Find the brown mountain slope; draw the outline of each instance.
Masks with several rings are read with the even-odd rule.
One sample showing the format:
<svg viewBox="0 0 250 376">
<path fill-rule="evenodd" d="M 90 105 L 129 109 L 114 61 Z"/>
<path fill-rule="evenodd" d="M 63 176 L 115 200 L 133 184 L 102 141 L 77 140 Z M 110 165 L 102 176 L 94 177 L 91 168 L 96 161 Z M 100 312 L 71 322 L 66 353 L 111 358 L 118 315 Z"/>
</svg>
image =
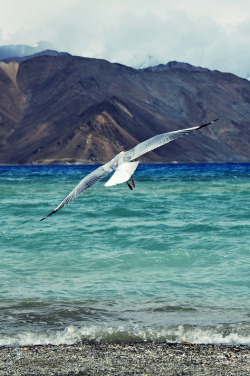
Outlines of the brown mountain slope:
<svg viewBox="0 0 250 376">
<path fill-rule="evenodd" d="M 21 117 L 24 110 L 26 100 L 26 96 L 22 93 L 18 86 L 16 81 L 16 77 L 18 69 L 18 64 L 14 62 L 7 64 L 0 61 L 0 152 L 3 150 L 8 138 L 15 130 L 19 123 Z"/>
<path fill-rule="evenodd" d="M 137 70 L 118 64 L 112 64 L 103 60 L 67 56 L 41 56 L 19 63 L 0 64 L 0 163 L 10 164 L 29 163 L 90 163 L 106 162 L 122 149 L 128 150 L 140 142 L 156 134 L 200 124 L 219 117 L 220 121 L 209 127 L 173 142 L 142 157 L 141 161 L 170 162 L 250 162 L 249 142 L 250 138 L 250 82 L 233 75 L 205 70 L 185 69 L 185 64 L 180 68 L 161 70 Z M 13 67 L 9 64 L 15 64 L 17 75 L 13 74 Z"/>
</svg>

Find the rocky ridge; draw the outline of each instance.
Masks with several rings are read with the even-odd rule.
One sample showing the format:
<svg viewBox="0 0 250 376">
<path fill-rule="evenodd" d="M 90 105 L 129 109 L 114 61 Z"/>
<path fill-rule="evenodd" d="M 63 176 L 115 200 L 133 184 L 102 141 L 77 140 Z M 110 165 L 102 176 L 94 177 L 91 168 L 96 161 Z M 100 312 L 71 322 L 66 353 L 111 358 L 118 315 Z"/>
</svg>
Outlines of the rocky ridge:
<svg viewBox="0 0 250 376">
<path fill-rule="evenodd" d="M 45 55 L 33 57 L 20 62 L 0 63 L 0 164 L 101 163 L 108 160 L 121 150 L 128 150 L 140 142 L 157 134 L 205 123 L 219 116 L 219 121 L 213 125 L 175 141 L 140 158 L 144 162 L 250 162 L 249 140 L 250 136 L 250 82 L 234 75 L 195 67 L 183 63 L 171 62 L 164 66 L 153 69 L 138 70 L 119 64 L 112 64 L 105 60 L 84 58 L 68 55 Z"/>
</svg>

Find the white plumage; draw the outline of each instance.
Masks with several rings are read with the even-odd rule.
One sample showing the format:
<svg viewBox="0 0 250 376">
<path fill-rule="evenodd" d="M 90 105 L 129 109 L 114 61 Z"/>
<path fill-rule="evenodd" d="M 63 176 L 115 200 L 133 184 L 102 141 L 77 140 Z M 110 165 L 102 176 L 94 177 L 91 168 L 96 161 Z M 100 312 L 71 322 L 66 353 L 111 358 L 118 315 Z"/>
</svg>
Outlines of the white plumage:
<svg viewBox="0 0 250 376">
<path fill-rule="evenodd" d="M 137 167 L 139 163 L 139 161 L 135 161 L 137 162 L 130 162 L 119 165 L 115 172 L 112 176 L 105 184 L 106 188 L 107 187 L 123 183 L 127 182 L 133 174 Z"/>
<path fill-rule="evenodd" d="M 128 181 L 136 169 L 140 161 L 130 162 L 133 160 L 144 154 L 161 146 L 177 138 L 192 132 L 213 123 L 219 119 L 216 119 L 208 123 L 193 127 L 171 132 L 160 134 L 149 139 L 139 144 L 127 152 L 121 152 L 114 157 L 111 161 L 98 168 L 81 180 L 80 182 L 72 191 L 54 210 L 41 220 L 42 221 L 56 212 L 73 200 L 107 175 L 113 171 L 115 171 L 114 175 L 106 182 L 105 186 L 108 187 L 114 185 L 123 183 Z"/>
</svg>

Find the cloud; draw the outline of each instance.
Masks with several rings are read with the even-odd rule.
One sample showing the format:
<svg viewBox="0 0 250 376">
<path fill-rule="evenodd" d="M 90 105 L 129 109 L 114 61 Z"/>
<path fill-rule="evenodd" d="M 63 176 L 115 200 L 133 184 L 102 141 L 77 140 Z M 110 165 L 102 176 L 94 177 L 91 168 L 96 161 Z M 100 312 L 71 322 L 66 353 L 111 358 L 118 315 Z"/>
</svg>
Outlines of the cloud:
<svg viewBox="0 0 250 376">
<path fill-rule="evenodd" d="M 214 69 L 233 72 L 242 76 L 249 74 L 250 19 L 246 17 L 250 12 L 250 3 L 243 0 L 202 0 L 177 0 L 173 1 L 167 0 L 94 0 L 38 0 L 34 2 L 30 0 L 19 1 L 15 0 L 0 0 L 1 17 L 0 22 L 0 44 L 15 44 L 20 43 L 34 45 L 40 40 L 46 40 L 59 50 L 82 56 L 103 58 L 113 62 L 118 62 L 132 66 L 138 66 L 142 64 L 152 56 L 151 62 L 160 63 L 166 63 L 171 60 L 177 60 Z"/>
</svg>

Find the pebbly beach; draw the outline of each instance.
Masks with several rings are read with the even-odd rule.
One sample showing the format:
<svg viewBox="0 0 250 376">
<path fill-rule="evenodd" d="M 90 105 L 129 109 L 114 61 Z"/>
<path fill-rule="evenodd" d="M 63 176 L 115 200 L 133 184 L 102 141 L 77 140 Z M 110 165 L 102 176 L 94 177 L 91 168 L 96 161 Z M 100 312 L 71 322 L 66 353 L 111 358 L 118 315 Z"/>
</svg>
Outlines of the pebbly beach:
<svg viewBox="0 0 250 376">
<path fill-rule="evenodd" d="M 237 345 L 199 345 L 188 343 L 147 343 L 111 344 L 99 344 L 54 345 L 47 345 L 15 347 L 0 347 L 0 376 L 7 376 L 17 375 L 22 376 L 43 376 L 58 375 L 62 376 L 87 375 L 193 375 L 206 375 L 213 376 L 226 375 L 245 376 L 250 374 L 250 347 Z"/>
</svg>

